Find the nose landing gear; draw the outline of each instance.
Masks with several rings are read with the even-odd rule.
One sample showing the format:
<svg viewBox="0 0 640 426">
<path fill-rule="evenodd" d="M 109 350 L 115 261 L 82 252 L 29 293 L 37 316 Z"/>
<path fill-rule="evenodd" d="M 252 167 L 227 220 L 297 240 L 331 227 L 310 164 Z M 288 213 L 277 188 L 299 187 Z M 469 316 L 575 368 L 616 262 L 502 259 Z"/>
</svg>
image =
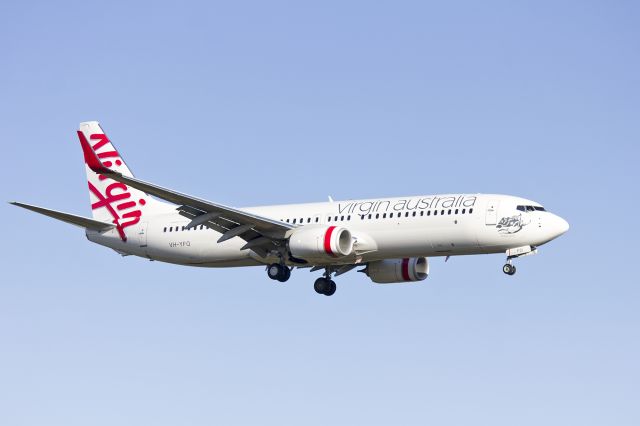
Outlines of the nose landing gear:
<svg viewBox="0 0 640 426">
<path fill-rule="evenodd" d="M 516 267 L 510 263 L 506 263 L 503 267 L 502 269 L 505 274 L 510 275 L 514 275 L 516 272 Z"/>
<path fill-rule="evenodd" d="M 534 255 L 537 253 L 537 248 L 534 246 L 527 245 L 506 250 L 507 259 L 505 264 L 502 269 L 505 274 L 510 275 L 514 275 L 516 272 L 516 267 L 512 263 L 513 260 L 520 257 Z"/>
</svg>

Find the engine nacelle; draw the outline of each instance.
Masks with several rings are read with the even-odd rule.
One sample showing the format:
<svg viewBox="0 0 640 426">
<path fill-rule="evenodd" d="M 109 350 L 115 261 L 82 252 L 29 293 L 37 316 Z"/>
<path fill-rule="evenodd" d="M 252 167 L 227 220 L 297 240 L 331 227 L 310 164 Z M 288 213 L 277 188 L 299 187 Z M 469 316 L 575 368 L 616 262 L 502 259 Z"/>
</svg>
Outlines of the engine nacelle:
<svg viewBox="0 0 640 426">
<path fill-rule="evenodd" d="M 331 226 L 327 227 L 321 226 L 305 226 L 293 231 L 289 238 L 288 246 L 291 255 L 297 258 L 308 260 L 328 260 L 348 256 L 352 254 L 353 250 L 353 241 L 352 236 L 349 230 L 343 227 Z"/>
<path fill-rule="evenodd" d="M 369 262 L 366 271 L 367 276 L 374 282 L 380 284 L 410 282 L 421 281 L 427 278 L 429 271 L 429 266 L 428 259 L 424 257 L 416 258 L 390 259 L 379 261 Z"/>
</svg>

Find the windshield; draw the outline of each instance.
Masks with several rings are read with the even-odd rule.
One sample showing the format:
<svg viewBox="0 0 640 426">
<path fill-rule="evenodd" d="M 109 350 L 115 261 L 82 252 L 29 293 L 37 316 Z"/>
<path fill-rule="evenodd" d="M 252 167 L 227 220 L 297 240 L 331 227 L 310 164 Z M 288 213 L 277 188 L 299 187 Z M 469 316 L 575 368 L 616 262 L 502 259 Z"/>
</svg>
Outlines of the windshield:
<svg viewBox="0 0 640 426">
<path fill-rule="evenodd" d="M 518 205 L 517 208 L 517 210 L 525 212 L 542 211 L 546 211 L 544 207 L 540 206 L 524 205 Z"/>
</svg>

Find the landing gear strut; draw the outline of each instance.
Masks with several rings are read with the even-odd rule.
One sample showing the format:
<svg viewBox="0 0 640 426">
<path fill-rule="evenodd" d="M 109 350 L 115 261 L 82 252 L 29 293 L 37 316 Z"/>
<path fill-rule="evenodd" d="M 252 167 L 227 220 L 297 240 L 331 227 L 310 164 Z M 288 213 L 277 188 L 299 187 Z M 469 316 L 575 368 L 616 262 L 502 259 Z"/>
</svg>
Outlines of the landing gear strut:
<svg viewBox="0 0 640 426">
<path fill-rule="evenodd" d="M 337 287 L 335 282 L 331 278 L 331 272 L 328 267 L 325 271 L 324 276 L 317 279 L 314 284 L 314 289 L 318 294 L 322 294 L 326 296 L 332 296 L 336 291 Z"/>
<path fill-rule="evenodd" d="M 269 265 L 267 269 L 268 276 L 273 280 L 276 280 L 282 282 L 286 282 L 290 277 L 291 271 L 286 265 L 277 263 L 272 263 L 274 264 Z"/>
<path fill-rule="evenodd" d="M 513 260 L 520 257 L 525 256 L 533 255 L 537 253 L 537 248 L 534 246 L 527 245 L 506 250 L 507 259 L 502 269 L 504 273 L 510 276 L 516 274 L 516 268 L 513 264 Z"/>
</svg>

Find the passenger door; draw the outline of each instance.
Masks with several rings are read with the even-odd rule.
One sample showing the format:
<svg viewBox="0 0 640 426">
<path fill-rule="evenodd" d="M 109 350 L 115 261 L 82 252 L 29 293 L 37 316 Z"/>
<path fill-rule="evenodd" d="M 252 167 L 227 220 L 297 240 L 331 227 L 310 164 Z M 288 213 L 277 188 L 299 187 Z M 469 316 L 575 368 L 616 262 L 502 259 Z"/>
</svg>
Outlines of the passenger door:
<svg viewBox="0 0 640 426">
<path fill-rule="evenodd" d="M 144 221 L 145 222 L 140 222 L 138 230 L 138 242 L 142 252 L 146 255 L 147 253 L 147 240 L 148 222 Z"/>
<path fill-rule="evenodd" d="M 486 211 L 485 220 L 485 224 L 489 226 L 495 226 L 497 223 L 497 217 L 498 213 L 499 201 L 497 200 L 489 200 L 487 204 Z"/>
</svg>

